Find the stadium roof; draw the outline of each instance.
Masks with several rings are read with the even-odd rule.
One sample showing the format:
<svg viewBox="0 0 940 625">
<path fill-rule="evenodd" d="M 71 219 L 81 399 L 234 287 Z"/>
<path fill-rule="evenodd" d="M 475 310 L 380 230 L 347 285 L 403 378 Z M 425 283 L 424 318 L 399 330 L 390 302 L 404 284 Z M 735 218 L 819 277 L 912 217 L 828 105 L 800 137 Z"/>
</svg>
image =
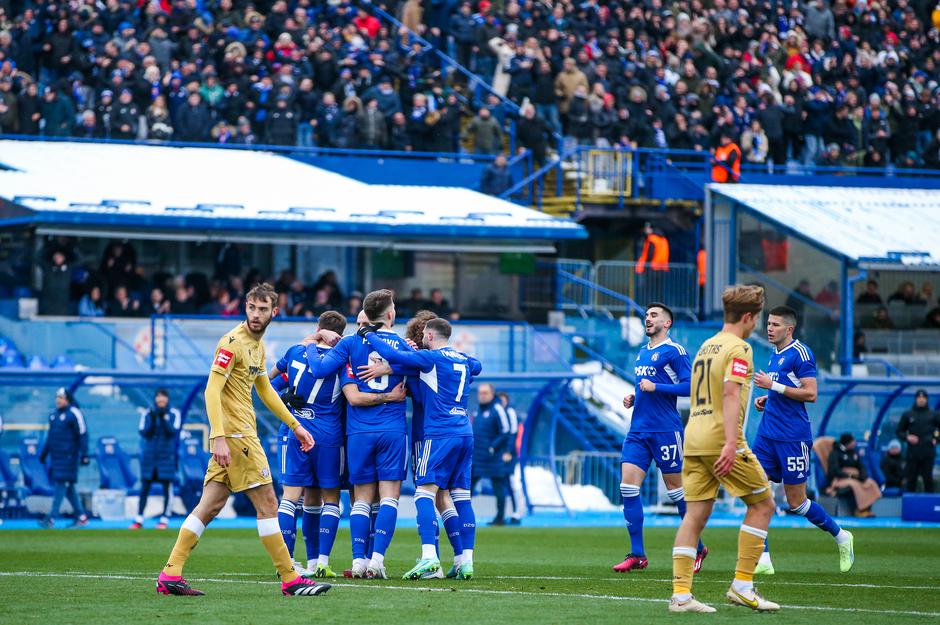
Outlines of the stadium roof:
<svg viewBox="0 0 940 625">
<path fill-rule="evenodd" d="M 940 191 L 936 190 L 731 184 L 710 184 L 712 191 L 733 200 L 790 232 L 806 239 L 835 255 L 860 265 L 901 265 L 909 268 L 940 265 Z"/>
<path fill-rule="evenodd" d="M 43 231 L 64 231 L 104 236 L 133 234 L 143 238 L 202 240 L 214 239 L 267 241 L 284 240 L 313 244 L 380 246 L 433 249 L 435 239 L 444 252 L 483 248 L 548 250 L 552 240 L 587 237 L 582 226 L 464 188 L 371 185 L 270 152 L 211 148 L 180 148 L 163 146 L 0 140 L 0 225 L 35 224 Z"/>
</svg>

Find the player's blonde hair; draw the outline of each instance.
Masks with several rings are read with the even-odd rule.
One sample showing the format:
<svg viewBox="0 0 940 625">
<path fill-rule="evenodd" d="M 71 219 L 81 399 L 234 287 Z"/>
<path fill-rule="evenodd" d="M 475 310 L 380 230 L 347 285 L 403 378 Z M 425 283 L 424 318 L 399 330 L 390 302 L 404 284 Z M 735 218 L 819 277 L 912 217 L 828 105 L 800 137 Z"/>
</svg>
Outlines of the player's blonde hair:
<svg viewBox="0 0 940 625">
<path fill-rule="evenodd" d="M 737 284 L 726 287 L 721 295 L 724 309 L 724 323 L 736 323 L 741 320 L 744 314 L 749 313 L 756 316 L 763 308 L 765 300 L 764 290 L 762 286 Z"/>
</svg>

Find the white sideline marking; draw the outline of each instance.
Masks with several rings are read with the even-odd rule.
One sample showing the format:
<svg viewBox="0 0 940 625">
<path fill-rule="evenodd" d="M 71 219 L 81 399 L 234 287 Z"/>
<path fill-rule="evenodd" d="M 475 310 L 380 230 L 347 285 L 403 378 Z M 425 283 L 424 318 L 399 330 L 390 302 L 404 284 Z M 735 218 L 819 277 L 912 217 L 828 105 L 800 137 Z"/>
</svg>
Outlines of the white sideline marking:
<svg viewBox="0 0 940 625">
<path fill-rule="evenodd" d="M 868 589 L 931 590 L 940 590 L 940 586 L 919 586 L 889 585 L 866 583 L 824 583 L 780 581 L 767 579 L 767 586 L 796 586 L 819 587 L 834 587 Z M 579 577 L 529 576 L 499 576 L 498 579 L 539 580 L 579 581 L 589 581 L 594 582 L 598 581 L 617 582 L 624 579 L 635 579 L 640 581 L 672 583 L 671 579 L 648 578 L 636 576 L 631 578 L 625 575 L 615 577 L 591 578 Z M 715 583 L 728 584 L 727 580 L 705 579 L 695 579 L 693 584 L 698 585 L 704 583 Z"/>
<path fill-rule="evenodd" d="M 500 590 L 465 588 L 455 592 L 489 595 L 540 596 L 575 598 L 595 600 L 626 601 L 653 603 L 668 603 L 667 599 L 610 595 Z M 47 572 L 16 571 L 0 571 L 0 577 L 28 576 L 35 577 L 105 579 L 143 581 L 155 582 L 154 576 L 99 574 L 76 572 L 51 573 Z M 823 606 L 783 605 L 783 609 L 792 609 L 816 611 L 851 613 L 860 613 L 940 617 L 940 612 L 929 612 L 902 610 L 883 610 L 860 608 L 846 608 Z M 396 586 L 377 584 L 334 583 L 330 582 L 332 586 L 354 589 L 370 589 L 399 590 L 423 592 L 443 592 L 448 593 L 456 591 L 452 587 L 440 588 L 421 586 Z M 233 583 L 274 586 L 276 582 L 269 582 L 257 580 L 240 580 L 212 578 L 192 578 L 201 582 L 218 583 Z"/>
</svg>

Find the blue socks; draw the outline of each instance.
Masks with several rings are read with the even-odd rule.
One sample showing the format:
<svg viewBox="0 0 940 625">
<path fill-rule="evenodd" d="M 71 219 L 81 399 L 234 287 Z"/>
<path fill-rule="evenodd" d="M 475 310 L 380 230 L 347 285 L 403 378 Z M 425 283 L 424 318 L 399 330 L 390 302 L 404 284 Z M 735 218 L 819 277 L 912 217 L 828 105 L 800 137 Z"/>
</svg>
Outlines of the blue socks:
<svg viewBox="0 0 940 625">
<path fill-rule="evenodd" d="M 350 530 L 352 542 L 352 549 L 353 559 L 365 559 L 369 540 L 370 526 L 370 503 L 356 501 L 353 506 L 350 515 Z"/>
<path fill-rule="evenodd" d="M 471 501 L 471 495 L 469 490 L 452 490 L 451 495 L 460 523 L 460 537 L 463 550 L 473 550 L 475 545 L 475 537 L 476 521 L 474 512 Z"/>
<path fill-rule="evenodd" d="M 390 543 L 395 530 L 397 520 L 398 502 L 396 498 L 387 497 L 381 500 L 379 509 L 375 524 L 375 535 L 372 549 L 374 554 L 378 554 L 384 558 L 385 553 Z M 431 505 L 433 511 L 433 499 Z"/>
<path fill-rule="evenodd" d="M 675 504 L 680 518 L 684 518 L 686 511 L 686 503 L 684 497 L 684 488 L 680 487 L 672 490 L 667 490 L 667 495 Z M 699 539 L 697 548 L 697 552 L 701 553 L 704 548 L 703 542 Z"/>
<path fill-rule="evenodd" d="M 461 519 L 455 508 L 451 508 L 444 511 L 441 516 L 446 533 L 454 552 L 455 557 L 460 556 L 463 551 L 461 531 Z"/>
<path fill-rule="evenodd" d="M 380 504 L 372 503 L 370 506 L 370 525 L 367 548 L 366 553 L 370 555 L 374 552 L 374 543 L 376 527 L 376 523 L 380 507 Z"/>
<path fill-rule="evenodd" d="M 319 528 L 319 546 L 318 550 L 320 558 L 330 555 L 336 538 L 340 517 L 340 509 L 338 504 L 324 503 L 320 519 Z"/>
<path fill-rule="evenodd" d="M 430 492 L 418 487 L 414 496 L 414 502 L 416 507 L 418 532 L 421 540 L 422 545 L 435 545 L 439 530 L 437 515 L 435 508 L 435 495 Z"/>
<path fill-rule="evenodd" d="M 643 531 L 644 513 L 642 503 L 640 496 L 640 487 L 633 485 L 621 483 L 620 487 L 623 503 L 623 514 L 627 527 L 631 543 L 631 553 L 640 556 L 645 556 L 645 549 L 643 537 Z"/>
<path fill-rule="evenodd" d="M 806 499 L 801 505 L 791 510 L 791 512 L 803 516 L 817 527 L 829 533 L 834 537 L 838 535 L 841 530 L 841 528 L 823 508 L 816 502 Z"/>
<path fill-rule="evenodd" d="M 302 533 L 303 533 L 308 563 L 316 561 L 319 555 L 319 539 L 321 518 L 322 506 L 313 506 L 303 505 Z"/>
<path fill-rule="evenodd" d="M 289 552 L 293 558 L 296 537 L 296 532 L 297 520 L 295 514 L 299 503 L 285 499 L 280 502 L 277 516 L 279 527 Z"/>
</svg>

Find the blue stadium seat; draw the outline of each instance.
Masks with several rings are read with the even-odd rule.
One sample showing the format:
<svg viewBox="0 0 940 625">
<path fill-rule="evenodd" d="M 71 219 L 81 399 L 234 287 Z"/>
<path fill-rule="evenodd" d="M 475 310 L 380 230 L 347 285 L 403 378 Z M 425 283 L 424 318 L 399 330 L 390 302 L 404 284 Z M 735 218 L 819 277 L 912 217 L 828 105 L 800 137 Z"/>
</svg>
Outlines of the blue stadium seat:
<svg viewBox="0 0 940 625">
<path fill-rule="evenodd" d="M 25 485 L 31 495 L 37 495 L 52 496 L 54 488 L 48 474 L 47 468 L 39 459 L 41 448 L 39 438 L 30 437 L 22 439 L 19 453 L 21 470 L 23 474 Z"/>
<path fill-rule="evenodd" d="M 7 518 L 18 516 L 24 510 L 23 501 L 27 493 L 25 489 L 19 487 L 18 482 L 19 472 L 12 462 L 10 456 L 4 452 L 0 450 L 0 500 L 2 500 L 2 511 L 0 511 L 0 516 Z"/>
<path fill-rule="evenodd" d="M 96 453 L 100 479 L 100 488 L 123 490 L 130 494 L 136 494 L 140 491 L 134 488 L 138 479 L 131 469 L 129 457 L 124 453 L 115 437 L 107 436 L 99 438 L 96 448 Z"/>
<path fill-rule="evenodd" d="M 23 356 L 17 351 L 15 347 L 12 347 L 5 349 L 0 357 L 0 367 L 13 368 L 22 368 L 24 365 Z"/>
<path fill-rule="evenodd" d="M 76 364 L 68 356 L 63 354 L 56 357 L 51 364 L 51 368 L 56 369 L 66 369 L 71 370 L 75 368 Z"/>
<path fill-rule="evenodd" d="M 33 370 L 44 370 L 49 368 L 49 364 L 47 360 L 40 355 L 33 355 L 29 360 L 28 365 L 28 369 Z"/>
</svg>

